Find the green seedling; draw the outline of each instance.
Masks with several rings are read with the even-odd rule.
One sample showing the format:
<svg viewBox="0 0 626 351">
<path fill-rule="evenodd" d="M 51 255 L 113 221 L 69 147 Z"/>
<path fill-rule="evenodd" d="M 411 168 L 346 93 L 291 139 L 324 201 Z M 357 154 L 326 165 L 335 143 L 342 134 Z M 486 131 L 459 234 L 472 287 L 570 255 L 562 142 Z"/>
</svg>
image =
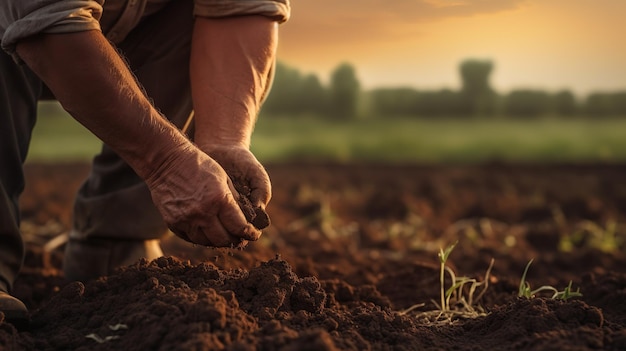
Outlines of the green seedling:
<svg viewBox="0 0 626 351">
<path fill-rule="evenodd" d="M 532 258 L 526 266 L 520 281 L 518 292 L 518 297 L 532 298 L 536 297 L 537 294 L 541 292 L 546 291 L 552 292 L 551 298 L 556 299 L 567 300 L 573 297 L 579 297 L 583 296 L 578 287 L 576 291 L 572 291 L 572 281 L 570 281 L 567 287 L 563 291 L 559 291 L 556 287 L 545 285 L 533 290 L 530 284 L 526 279 L 527 273 L 529 268 L 533 261 Z"/>
<path fill-rule="evenodd" d="M 440 286 L 440 303 L 433 302 L 437 308 L 437 310 L 422 312 L 416 315 L 417 318 L 424 319 L 430 324 L 450 324 L 459 319 L 464 318 L 473 318 L 486 315 L 483 308 L 475 304 L 484 294 L 488 287 L 489 278 L 494 262 L 493 258 L 484 276 L 484 280 L 480 282 L 475 279 L 467 277 L 457 277 L 454 271 L 446 265 L 449 256 L 457 244 L 456 243 L 444 249 L 440 249 L 438 255 L 440 266 L 439 274 Z M 422 303 L 410 307 L 400 313 L 405 314 L 426 305 Z M 446 289 L 445 280 L 447 273 L 451 281 L 450 287 Z M 477 289 L 482 287 L 482 290 L 476 295 Z"/>
<path fill-rule="evenodd" d="M 581 297 L 583 293 L 580 293 L 580 288 L 577 288 L 576 291 L 572 291 L 572 282 L 570 279 L 568 286 L 562 291 L 557 293 L 552 297 L 556 299 L 567 300 L 573 297 Z"/>
<path fill-rule="evenodd" d="M 446 263 L 450 254 L 458 243 L 459 242 L 455 242 L 455 243 L 447 247 L 445 250 L 440 248 L 438 255 L 439 260 L 440 264 L 440 300 L 441 304 L 440 305 L 440 309 L 445 312 L 449 310 L 449 298 L 446 298 L 445 287 L 445 279 Z M 455 284 L 454 277 L 452 281 L 454 286 Z M 453 277 L 453 275 L 450 276 Z"/>
<path fill-rule="evenodd" d="M 604 252 L 613 252 L 619 249 L 623 245 L 623 240 L 617 233 L 618 226 L 616 220 L 609 220 L 604 227 L 592 221 L 585 221 L 580 224 L 578 232 L 581 237 L 585 231 L 591 234 L 589 242 L 590 246 Z"/>
<path fill-rule="evenodd" d="M 579 223 L 572 230 L 568 227 L 564 213 L 556 206 L 553 210 L 554 219 L 561 233 L 561 239 L 559 243 L 559 250 L 566 252 L 572 251 L 576 247 L 584 245 L 593 248 L 597 249 L 603 252 L 615 252 L 624 246 L 624 238 L 618 230 L 618 222 L 612 219 L 608 220 L 604 226 L 598 223 L 588 220 L 583 221 Z"/>
</svg>

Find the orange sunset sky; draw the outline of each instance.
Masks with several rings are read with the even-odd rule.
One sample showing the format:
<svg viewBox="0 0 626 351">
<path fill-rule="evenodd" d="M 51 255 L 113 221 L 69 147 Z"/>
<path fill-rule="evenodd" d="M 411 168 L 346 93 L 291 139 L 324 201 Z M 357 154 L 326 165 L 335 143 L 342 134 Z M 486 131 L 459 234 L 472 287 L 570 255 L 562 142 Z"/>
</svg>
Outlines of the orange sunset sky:
<svg viewBox="0 0 626 351">
<path fill-rule="evenodd" d="M 341 62 L 349 62 L 355 66 L 360 81 L 365 89 L 382 86 L 409 86 L 421 89 L 458 88 L 460 84 L 457 70 L 460 62 L 466 58 L 489 59 L 496 65 L 491 80 L 493 87 L 502 93 L 515 88 L 536 88 L 550 90 L 568 88 L 578 94 L 586 94 L 591 91 L 626 89 L 626 0 L 292 0 L 292 19 L 281 27 L 279 53 L 279 60 L 306 73 L 315 73 L 324 81 L 328 80 L 329 72 Z"/>
</svg>

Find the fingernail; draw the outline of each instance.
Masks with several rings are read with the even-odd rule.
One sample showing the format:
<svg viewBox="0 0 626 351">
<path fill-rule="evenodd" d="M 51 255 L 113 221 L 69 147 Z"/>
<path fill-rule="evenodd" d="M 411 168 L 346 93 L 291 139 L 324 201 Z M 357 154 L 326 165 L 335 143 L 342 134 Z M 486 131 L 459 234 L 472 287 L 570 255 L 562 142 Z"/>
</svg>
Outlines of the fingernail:
<svg viewBox="0 0 626 351">
<path fill-rule="evenodd" d="M 262 234 L 260 230 L 258 230 L 251 225 L 249 225 L 246 230 L 245 235 L 245 237 L 247 240 L 254 241 L 258 240 Z"/>
</svg>

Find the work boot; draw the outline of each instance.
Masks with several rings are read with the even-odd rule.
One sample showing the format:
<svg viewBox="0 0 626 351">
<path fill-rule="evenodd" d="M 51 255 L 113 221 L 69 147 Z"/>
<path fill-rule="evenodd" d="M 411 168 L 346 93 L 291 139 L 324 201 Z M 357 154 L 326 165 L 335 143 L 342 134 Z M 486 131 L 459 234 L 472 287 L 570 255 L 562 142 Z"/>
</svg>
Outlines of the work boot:
<svg viewBox="0 0 626 351">
<path fill-rule="evenodd" d="M 150 261 L 162 256 L 163 254 L 158 239 L 150 240 L 124 240 L 120 239 L 116 240 L 108 239 L 74 239 L 70 237 L 66 245 L 63 268 L 66 280 L 71 281 L 86 281 L 110 274 L 117 268 L 135 263 L 140 259 L 144 258 Z"/>
<path fill-rule="evenodd" d="M 29 315 L 28 310 L 24 304 L 18 299 L 8 294 L 8 290 L 7 286 L 4 282 L 0 280 L 0 310 L 4 315 L 4 319 L 8 322 L 13 324 L 19 327 L 28 324 L 29 319 Z"/>
</svg>

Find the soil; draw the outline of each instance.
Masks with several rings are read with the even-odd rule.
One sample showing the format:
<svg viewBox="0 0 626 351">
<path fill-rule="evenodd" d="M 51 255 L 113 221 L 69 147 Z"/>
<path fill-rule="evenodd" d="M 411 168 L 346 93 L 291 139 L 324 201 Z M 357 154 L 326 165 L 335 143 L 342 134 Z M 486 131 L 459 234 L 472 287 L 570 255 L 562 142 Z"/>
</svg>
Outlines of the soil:
<svg viewBox="0 0 626 351">
<path fill-rule="evenodd" d="M 248 222 L 258 229 L 266 229 L 270 224 L 270 219 L 265 210 L 252 204 L 251 199 L 251 190 L 248 184 L 246 184 L 244 179 L 240 178 L 233 179 L 235 191 L 238 193 L 237 200 L 240 208 Z"/>
<path fill-rule="evenodd" d="M 497 163 L 473 166 L 292 164 L 268 165 L 275 193 L 267 211 L 272 220 L 261 239 L 242 249 L 214 249 L 196 246 L 172 236 L 161 242 L 166 256 L 150 262 L 143 260 L 92 282 L 65 282 L 61 270 L 63 242 L 58 240 L 69 227 L 73 195 L 90 168 L 85 164 L 27 164 L 27 188 L 21 200 L 22 228 L 27 245 L 26 264 L 13 292 L 31 309 L 31 326 L 19 330 L 0 318 L 0 350 L 538 350 L 626 350 L 626 169 L 626 165 L 513 165 Z M 445 264 L 458 275 L 486 282 L 472 295 L 466 287 L 460 296 L 477 298 L 465 312 L 454 315 L 437 312 L 441 291 L 438 251 L 457 243 Z M 529 260 L 533 260 L 525 280 L 534 288 L 546 285 L 564 291 L 569 283 L 583 295 L 565 300 L 552 298 L 552 293 L 544 291 L 531 298 L 517 297 L 521 276 Z M 464 306 L 451 300 L 450 310 L 460 311 Z M 494 268 L 485 276 L 492 258 Z M 446 289 L 452 281 L 446 276 Z"/>
</svg>

